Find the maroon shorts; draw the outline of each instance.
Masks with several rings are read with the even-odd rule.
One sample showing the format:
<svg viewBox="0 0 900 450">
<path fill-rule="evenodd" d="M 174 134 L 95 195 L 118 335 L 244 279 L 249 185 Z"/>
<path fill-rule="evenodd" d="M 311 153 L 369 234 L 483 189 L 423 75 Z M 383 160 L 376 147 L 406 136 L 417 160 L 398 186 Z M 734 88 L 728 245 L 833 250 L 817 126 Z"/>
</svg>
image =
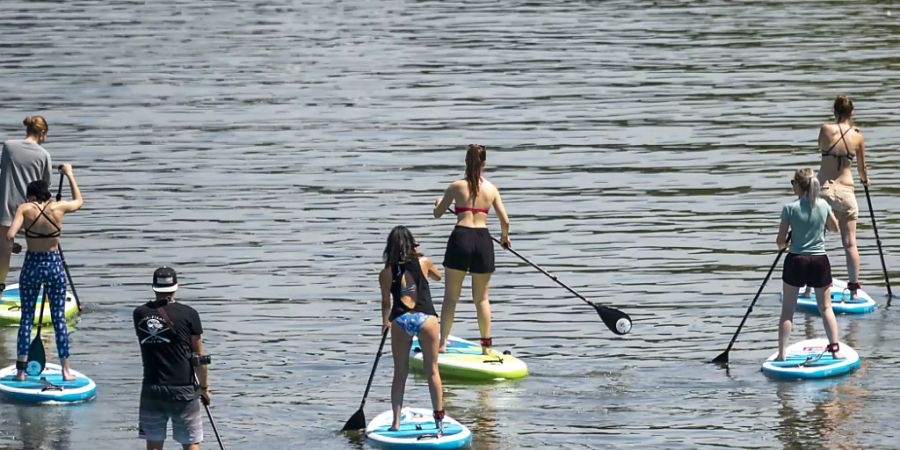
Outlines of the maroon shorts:
<svg viewBox="0 0 900 450">
<path fill-rule="evenodd" d="M 788 253 L 783 268 L 782 280 L 789 285 L 799 287 L 807 286 L 815 288 L 823 288 L 832 285 L 832 279 L 830 263 L 827 255 L 807 255 Z"/>
</svg>

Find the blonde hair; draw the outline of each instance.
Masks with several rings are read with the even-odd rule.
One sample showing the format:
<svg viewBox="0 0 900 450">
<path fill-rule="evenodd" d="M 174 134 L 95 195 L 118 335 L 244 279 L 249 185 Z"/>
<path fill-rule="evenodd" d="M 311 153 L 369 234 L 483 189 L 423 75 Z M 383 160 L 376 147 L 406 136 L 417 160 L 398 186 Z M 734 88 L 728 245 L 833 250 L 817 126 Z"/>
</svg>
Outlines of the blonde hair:
<svg viewBox="0 0 900 450">
<path fill-rule="evenodd" d="M 811 207 L 815 207 L 819 198 L 821 186 L 819 181 L 814 171 L 808 167 L 796 170 L 793 179 L 795 183 L 806 196 Z"/>
<path fill-rule="evenodd" d="M 33 136 L 37 138 L 39 144 L 42 144 L 49 128 L 45 119 L 42 116 L 36 115 L 27 117 L 22 121 L 26 128 L 26 132 L 28 136 Z"/>
</svg>

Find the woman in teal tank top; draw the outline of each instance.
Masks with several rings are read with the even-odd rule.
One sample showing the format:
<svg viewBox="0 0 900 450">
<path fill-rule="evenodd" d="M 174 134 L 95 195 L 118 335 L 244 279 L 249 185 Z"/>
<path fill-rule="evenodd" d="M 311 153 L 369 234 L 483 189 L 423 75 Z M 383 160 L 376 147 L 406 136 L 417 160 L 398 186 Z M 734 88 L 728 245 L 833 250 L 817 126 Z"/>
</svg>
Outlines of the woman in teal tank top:
<svg viewBox="0 0 900 450">
<path fill-rule="evenodd" d="M 777 243 L 780 250 L 790 247 L 784 265 L 782 277 L 783 283 L 783 300 L 779 328 L 779 350 L 777 360 L 784 360 L 792 325 L 792 321 L 800 288 L 806 286 L 815 289 L 818 309 L 823 321 L 826 334 L 830 344 L 828 348 L 835 358 L 842 358 L 838 346 L 838 330 L 836 318 L 832 310 L 830 289 L 832 282 L 830 263 L 825 251 L 824 233 L 826 228 L 833 232 L 838 231 L 838 223 L 828 203 L 819 197 L 821 186 L 812 169 L 805 168 L 796 171 L 791 182 L 794 192 L 798 197 L 796 201 L 783 205 Z M 791 241 L 787 242 L 789 230 L 791 235 Z"/>
</svg>

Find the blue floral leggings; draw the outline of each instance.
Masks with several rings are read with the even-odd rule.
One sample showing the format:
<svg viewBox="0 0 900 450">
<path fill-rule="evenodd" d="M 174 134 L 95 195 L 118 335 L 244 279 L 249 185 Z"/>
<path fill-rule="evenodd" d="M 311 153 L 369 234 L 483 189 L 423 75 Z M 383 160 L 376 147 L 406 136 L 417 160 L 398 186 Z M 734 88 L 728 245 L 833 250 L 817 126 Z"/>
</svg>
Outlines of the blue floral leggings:
<svg viewBox="0 0 900 450">
<path fill-rule="evenodd" d="M 69 357 L 69 344 L 65 313 L 66 287 L 66 277 L 60 255 L 58 251 L 44 252 L 37 252 L 27 251 L 19 279 L 21 318 L 17 342 L 17 350 L 18 356 L 23 357 L 27 355 L 30 347 L 31 331 L 35 318 L 36 304 L 42 283 L 50 300 L 50 312 L 55 331 L 55 336 L 59 359 L 65 359 Z"/>
</svg>

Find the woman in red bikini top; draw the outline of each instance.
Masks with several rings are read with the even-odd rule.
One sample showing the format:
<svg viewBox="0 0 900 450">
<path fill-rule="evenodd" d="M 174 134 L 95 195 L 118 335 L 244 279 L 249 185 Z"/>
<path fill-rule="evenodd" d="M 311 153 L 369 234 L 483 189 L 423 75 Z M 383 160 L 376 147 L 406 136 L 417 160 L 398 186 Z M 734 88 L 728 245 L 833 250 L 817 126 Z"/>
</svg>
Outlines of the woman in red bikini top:
<svg viewBox="0 0 900 450">
<path fill-rule="evenodd" d="M 472 294 L 476 307 L 483 353 L 489 355 L 492 344 L 490 325 L 490 309 L 488 292 L 490 278 L 495 269 L 493 244 L 487 225 L 489 211 L 492 206 L 501 222 L 501 246 L 509 247 L 509 221 L 499 191 L 493 184 L 482 177 L 486 159 L 486 150 L 483 145 L 468 145 L 466 157 L 466 178 L 450 183 L 443 196 L 435 201 L 434 218 L 440 218 L 453 204 L 457 223 L 448 241 L 443 264 L 446 270 L 446 277 L 443 303 L 441 309 L 441 332 L 440 351 L 445 352 L 462 286 L 467 271 L 472 274 Z"/>
</svg>

